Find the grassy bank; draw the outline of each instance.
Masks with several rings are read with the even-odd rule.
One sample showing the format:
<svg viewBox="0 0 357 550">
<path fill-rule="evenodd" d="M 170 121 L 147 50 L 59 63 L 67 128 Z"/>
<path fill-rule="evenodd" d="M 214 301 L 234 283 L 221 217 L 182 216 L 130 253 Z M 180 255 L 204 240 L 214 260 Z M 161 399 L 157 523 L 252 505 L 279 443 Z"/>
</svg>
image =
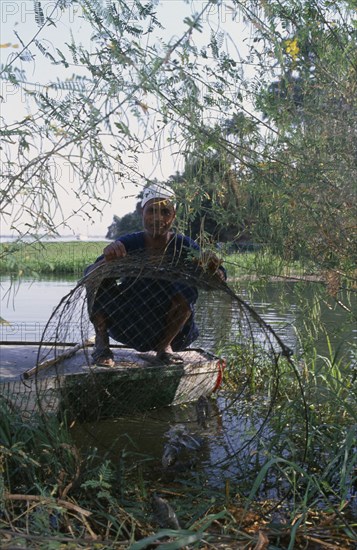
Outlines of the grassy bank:
<svg viewBox="0 0 357 550">
<path fill-rule="evenodd" d="M 74 241 L 67 242 L 54 242 L 42 243 L 38 242 L 33 244 L 23 243 L 14 244 L 10 243 L 0 244 L 0 274 L 9 274 L 17 276 L 36 274 L 47 275 L 73 275 L 80 276 L 83 272 L 84 268 L 95 260 L 97 256 L 101 254 L 108 241 L 90 241 L 86 242 Z M 237 253 L 224 256 L 224 263 L 227 269 L 230 279 L 241 278 L 264 277 L 281 276 L 303 276 L 312 272 L 311 267 L 303 265 L 297 261 L 288 263 L 268 252 L 260 250 L 253 252 Z"/>
<path fill-rule="evenodd" d="M 232 254 L 228 254 L 224 256 L 224 264 L 228 271 L 230 278 L 235 279 L 253 278 L 270 279 L 273 277 L 294 278 L 315 276 L 315 270 L 314 266 L 302 262 L 298 260 L 285 260 L 274 254 L 269 249 L 259 249 L 261 250 L 250 252 L 239 252 Z"/>
<path fill-rule="evenodd" d="M 10 274 L 15 276 L 44 274 L 65 275 L 81 275 L 85 267 L 90 264 L 102 253 L 103 249 L 108 243 L 107 241 L 90 241 L 86 242 L 74 241 L 66 242 L 53 242 L 43 243 L 37 242 L 32 244 L 24 243 L 4 243 L 0 245 L 0 274 Z"/>
</svg>

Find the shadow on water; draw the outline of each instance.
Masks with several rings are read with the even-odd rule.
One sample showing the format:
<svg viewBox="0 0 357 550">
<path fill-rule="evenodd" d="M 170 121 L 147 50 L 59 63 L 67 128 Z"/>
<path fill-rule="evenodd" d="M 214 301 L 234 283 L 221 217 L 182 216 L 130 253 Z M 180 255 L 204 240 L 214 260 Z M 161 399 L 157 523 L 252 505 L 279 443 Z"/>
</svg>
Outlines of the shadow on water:
<svg viewBox="0 0 357 550">
<path fill-rule="evenodd" d="M 104 457 L 116 463 L 125 455 L 129 462 L 134 461 L 136 465 L 140 464 L 145 467 L 148 479 L 153 481 L 162 476 L 173 477 L 177 472 L 181 476 L 184 472 L 183 460 L 179 460 L 180 468 L 173 467 L 165 469 L 162 464 L 164 448 L 167 439 L 166 435 L 172 426 L 184 425 L 191 435 L 203 441 L 199 451 L 185 453 L 184 457 L 188 471 L 194 466 L 196 471 L 203 472 L 210 461 L 210 455 L 215 453 L 214 447 L 219 446 L 217 435 L 220 431 L 220 417 L 216 414 L 211 420 L 209 426 L 206 430 L 200 429 L 196 423 L 194 405 L 190 405 L 163 408 L 133 417 L 124 417 L 97 422 L 74 425 L 71 430 L 74 439 L 79 448 L 86 452 L 89 447 L 95 448 L 101 461 Z"/>
</svg>

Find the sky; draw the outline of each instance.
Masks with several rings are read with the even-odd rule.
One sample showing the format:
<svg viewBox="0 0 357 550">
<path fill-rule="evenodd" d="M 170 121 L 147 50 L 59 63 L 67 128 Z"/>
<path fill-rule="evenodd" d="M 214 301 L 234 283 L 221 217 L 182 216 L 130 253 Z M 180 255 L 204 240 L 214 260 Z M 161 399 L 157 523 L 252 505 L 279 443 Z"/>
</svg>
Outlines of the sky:
<svg viewBox="0 0 357 550">
<path fill-rule="evenodd" d="M 0 49 L 1 63 L 5 64 L 18 52 L 19 37 L 26 45 L 39 30 L 35 20 L 34 5 L 33 0 L 2 0 L 0 4 L 1 14 L 1 45 L 11 44 Z M 80 215 L 70 220 L 68 227 L 60 229 L 60 234 L 105 235 L 108 227 L 112 221 L 114 214 L 120 216 L 135 209 L 139 188 L 128 179 L 125 183 L 125 187 L 118 185 L 114 189 L 108 205 L 103 208 L 101 214 L 94 214 L 90 224 L 87 218 Z M 63 14 L 55 10 L 56 0 L 42 0 L 41 5 L 45 16 L 50 15 L 56 22 L 56 27 L 45 27 L 37 37 L 46 45 L 55 47 L 70 41 L 71 34 L 90 48 L 89 31 L 79 13 L 79 7 L 72 6 Z M 167 40 L 181 35 L 187 28 L 183 21 L 185 17 L 201 11 L 206 3 L 201 1 L 169 0 L 162 0 L 157 7 L 158 18 L 163 25 L 162 35 Z M 208 42 L 210 30 L 224 29 L 237 39 L 240 51 L 246 47 L 243 37 L 244 25 L 233 8 L 231 2 L 227 1 L 220 6 L 211 5 L 204 21 L 207 31 L 195 34 L 195 40 L 203 44 Z M 66 73 L 65 69 L 45 62 L 34 47 L 35 58 L 16 63 L 16 67 L 25 69 L 27 78 L 36 89 L 36 84 L 68 78 L 74 71 Z M 139 156 L 139 169 L 149 178 L 165 179 L 183 167 L 183 160 L 171 155 L 169 149 L 157 163 L 151 152 Z M 1 94 L 3 99 L 1 105 L 2 117 L 6 112 L 6 120 L 17 119 L 30 114 L 22 90 L 1 79 Z M 65 216 L 77 207 L 71 195 L 71 184 L 64 165 L 61 170 L 64 177 L 59 193 L 61 205 Z M 4 217 L 1 221 L 0 231 L 2 235 L 11 233 L 8 221 Z"/>
</svg>

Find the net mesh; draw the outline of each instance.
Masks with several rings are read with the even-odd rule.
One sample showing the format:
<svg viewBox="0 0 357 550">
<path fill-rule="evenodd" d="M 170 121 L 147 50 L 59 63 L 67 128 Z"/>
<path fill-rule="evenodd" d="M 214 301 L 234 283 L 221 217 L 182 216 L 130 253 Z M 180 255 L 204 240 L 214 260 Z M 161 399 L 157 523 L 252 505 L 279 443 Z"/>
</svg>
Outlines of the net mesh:
<svg viewBox="0 0 357 550">
<path fill-rule="evenodd" d="M 281 403 L 281 387 L 286 394 L 289 387 L 284 378 L 294 379 L 300 392 L 297 397 L 292 383 L 291 395 L 284 395 L 285 404 L 298 397 L 300 414 L 304 420 L 305 401 L 298 371 L 290 356 L 290 350 L 272 328 L 261 318 L 250 304 L 239 297 L 230 285 L 197 261 L 158 257 L 148 258 L 137 252 L 117 260 L 101 264 L 83 278 L 60 302 L 47 322 L 37 353 L 36 368 L 22 374 L 22 379 L 2 384 L 2 395 L 11 406 L 21 410 L 23 415 L 38 413 L 44 418 L 54 414 L 65 417 L 69 422 L 87 423 L 144 413 L 159 422 L 163 407 L 194 404 L 194 416 L 189 417 L 188 408 L 175 415 L 179 422 L 194 422 L 204 430 L 207 426 L 207 418 L 218 417 L 230 425 L 230 413 L 234 411 L 235 419 L 232 437 L 216 446 L 214 461 L 220 463 L 248 448 L 253 440 L 260 434 L 269 440 L 272 428 L 269 419 L 276 403 Z M 119 340 L 109 339 L 115 362 L 115 367 L 96 366 L 93 356 L 94 328 L 90 318 L 102 288 L 116 289 L 115 304 L 123 298 L 125 305 L 120 321 L 129 330 L 139 324 L 144 341 L 147 331 L 153 334 L 162 321 L 162 309 L 152 307 L 142 326 L 144 308 L 142 303 L 130 301 L 136 284 L 144 281 L 152 289 L 151 302 L 161 303 L 159 294 L 170 285 L 178 285 L 197 290 L 198 296 L 195 306 L 195 321 L 199 334 L 187 348 L 178 351 L 183 364 L 162 364 L 152 349 L 138 350 Z M 263 388 L 263 393 L 254 393 L 257 387 Z M 171 441 L 171 451 L 176 446 Z"/>
</svg>

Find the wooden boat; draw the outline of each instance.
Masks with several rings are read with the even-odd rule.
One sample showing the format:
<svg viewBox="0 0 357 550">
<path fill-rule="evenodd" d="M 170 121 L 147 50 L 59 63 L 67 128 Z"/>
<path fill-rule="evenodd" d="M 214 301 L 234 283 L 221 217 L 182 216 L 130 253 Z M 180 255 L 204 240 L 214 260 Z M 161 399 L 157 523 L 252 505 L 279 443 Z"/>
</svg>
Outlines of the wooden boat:
<svg viewBox="0 0 357 550">
<path fill-rule="evenodd" d="M 67 418 L 84 421 L 115 417 L 162 407 L 181 404 L 197 400 L 201 396 L 209 396 L 220 387 L 225 366 L 224 360 L 202 349 L 187 349 L 180 353 L 184 361 L 182 365 L 167 365 L 157 364 L 154 352 L 142 353 L 132 349 L 116 345 L 112 347 L 116 364 L 115 367 L 100 367 L 91 365 L 88 348 L 78 350 L 69 357 L 59 352 L 55 361 L 47 360 L 44 367 L 35 372 L 30 368 L 37 364 L 38 345 L 14 345 L 8 342 L 2 346 L 0 366 L 0 388 L 2 397 L 13 407 L 21 410 L 22 414 L 31 414 L 37 411 L 48 413 L 65 414 Z M 46 350 L 42 345 L 41 350 L 42 357 Z M 27 372 L 32 372 L 32 376 L 26 376 Z M 48 350 L 53 354 L 53 346 Z"/>
</svg>

